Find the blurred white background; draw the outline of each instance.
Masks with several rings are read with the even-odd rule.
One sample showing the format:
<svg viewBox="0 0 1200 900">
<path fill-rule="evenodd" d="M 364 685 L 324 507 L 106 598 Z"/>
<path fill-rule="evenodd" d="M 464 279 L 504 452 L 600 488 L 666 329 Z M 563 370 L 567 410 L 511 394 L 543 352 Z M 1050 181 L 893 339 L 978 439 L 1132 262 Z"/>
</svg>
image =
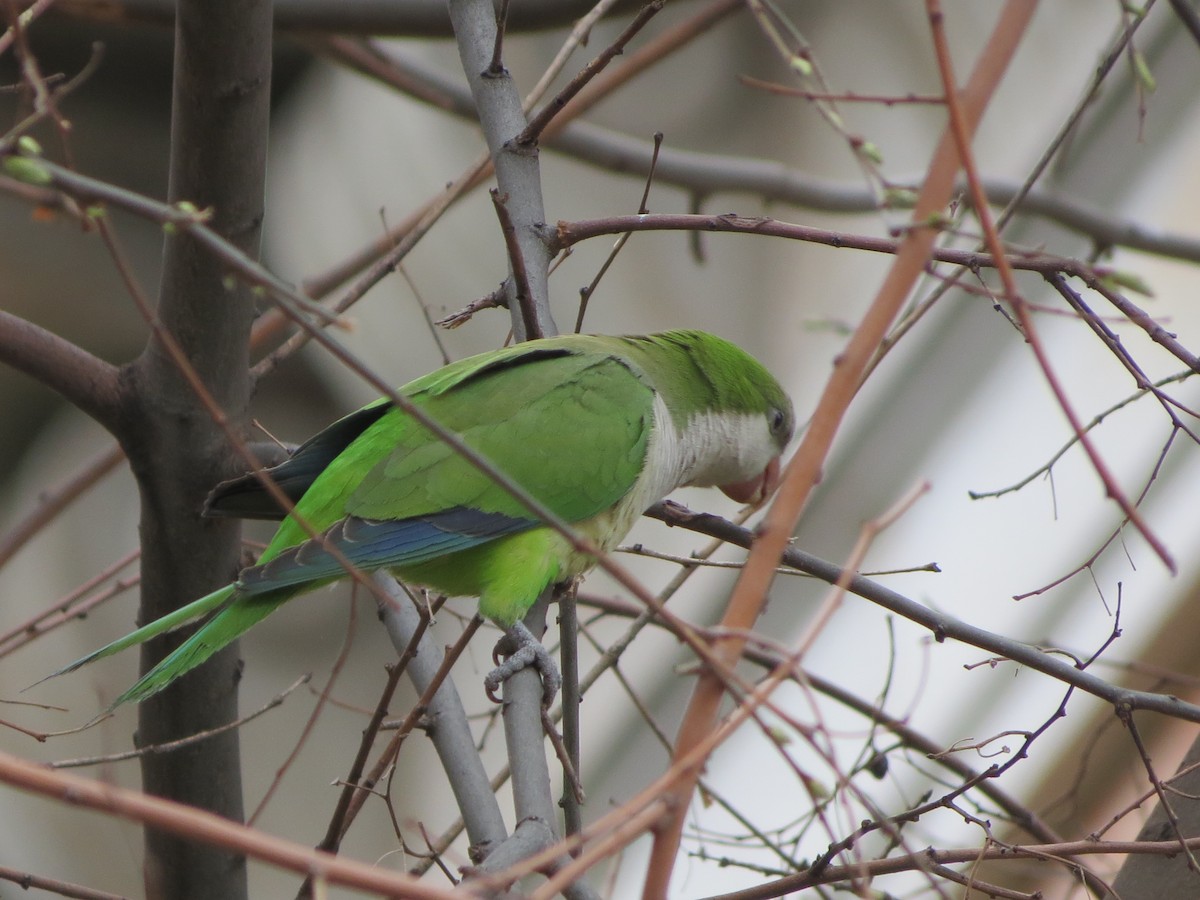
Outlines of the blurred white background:
<svg viewBox="0 0 1200 900">
<path fill-rule="evenodd" d="M 1180 434 L 1142 510 L 1181 568 L 1172 578 L 1137 534 L 1126 529 L 1092 566 L 1051 591 L 1013 601 L 1081 566 L 1119 524 L 1121 516 L 1077 447 L 1020 492 L 972 502 L 967 492 L 1004 488 L 1040 469 L 1071 436 L 1023 340 L 985 297 L 951 292 L 876 370 L 855 405 L 796 538 L 799 547 L 837 562 L 847 557 L 862 526 L 924 479 L 931 489 L 870 548 L 864 572 L 937 564 L 941 571 L 881 576 L 881 581 L 911 598 L 1012 637 L 1090 655 L 1111 633 L 1119 594 L 1122 633 L 1095 671 L 1113 681 L 1132 677 L 1117 664 L 1139 660 L 1200 677 L 1194 652 L 1197 447 Z M 292 60 L 274 119 L 265 261 L 297 284 L 345 258 L 457 176 L 481 150 L 477 129 L 324 62 Z M 756 237 L 704 235 L 701 261 L 681 233 L 635 234 L 590 302 L 586 331 L 642 332 L 677 326 L 707 328 L 743 344 L 782 377 L 805 421 L 851 326 L 875 293 L 889 257 Z M 802 178 L 868 190 L 848 146 L 804 101 L 743 86 L 739 74 L 787 82 L 787 73 L 750 17 L 740 14 L 596 109 L 589 120 L 645 141 L 661 130 L 667 147 L 778 162 Z M 1135 38 L 1158 84 L 1141 98 L 1128 63 L 1119 63 L 1040 189 L 1159 231 L 1197 237 L 1200 49 L 1161 3 Z M 850 596 L 805 663 L 945 746 L 1038 727 L 1062 701 L 1064 686 L 963 645 L 932 643 L 929 633 Z M 404 263 L 413 286 L 393 275 L 354 308 L 349 344 L 378 372 L 398 385 L 442 363 L 419 306 L 439 317 L 492 290 L 505 274 L 504 250 L 486 192 L 477 192 L 448 215 Z M 1119 5 L 1063 0 L 1041 8 L 975 141 L 980 169 L 990 179 L 1019 184 L 1079 101 L 1122 24 Z M 26 207 L 0 193 L 0 267 L 6 274 L 3 307 L 60 330 L 115 363 L 135 355 L 144 337 L 97 243 L 65 223 L 31 224 Z M 939 87 L 922 3 L 824 2 L 784 3 L 836 92 L 937 94 Z M 1046 816 L 1073 838 L 1102 826 L 1145 779 L 1126 737 L 1098 743 L 1095 731 L 1113 716 L 1100 702 L 1080 695 L 1002 785 L 1039 809 L 1081 784 Z M 82 169 L 161 196 L 168 68 L 135 92 L 117 76 L 129 58 L 166 63 L 165 34 L 138 31 L 110 50 L 98 78 L 70 107 Z M 17 624 L 137 546 L 137 499 L 130 476 L 118 470 L 0 569 L 1 629 Z M 138 896 L 140 843 L 136 830 L 5 791 L 0 823 L 1 862 Z M 45 491 L 108 445 L 99 428 L 40 388 L 0 369 L 0 402 L 5 403 L 3 530 L 24 517 Z M 5 697 L 64 706 L 68 714 L 11 708 L 1 715 L 46 730 L 81 724 L 136 676 L 132 652 L 19 697 L 19 688 L 130 627 L 137 599 L 130 592 L 84 620 L 0 661 Z M 749 727 L 717 754 L 705 777 L 753 823 L 797 837 L 794 858 L 813 857 L 864 817 L 860 806 L 831 806 L 832 835 L 817 824 L 799 833 L 813 802 L 764 735 Z M 244 638 L 243 711 L 254 710 L 308 670 L 323 684 L 347 631 L 345 592 L 321 590 Z M 598 816 L 658 775 L 669 758 L 611 675 L 583 703 L 588 814 Z M 328 708 L 259 823 L 309 845 L 320 837 L 362 725 L 360 711 Z M 309 349 L 264 385 L 255 413 L 281 439 L 298 440 L 373 396 L 357 377 Z M 1050 312 L 1037 318 L 1057 372 L 1084 421 L 1135 392 L 1133 381 L 1081 322 Z M 842 104 L 848 131 L 874 142 L 893 181 L 918 179 L 945 117 L 938 106 Z M 545 150 L 542 156 L 548 217 L 569 220 L 635 212 L 643 178 L 606 172 Z M 786 752 L 830 792 L 873 737 L 864 718 L 794 689 L 779 696 L 797 720 L 824 730 L 832 768 L 793 733 Z M 1092 432 L 1108 466 L 1131 497 L 1142 490 L 1171 431 L 1161 407 L 1143 397 Z M 1189 348 L 1199 347 L 1195 265 L 1120 250 L 1106 263 L 1138 274 L 1155 293 L 1138 301 Z M 620 667 L 670 737 L 692 681 L 673 639 L 644 632 Z M 298 738 L 314 698 L 302 691 L 243 731 L 247 808 L 253 810 Z M 358 601 L 352 653 L 333 694 L 357 708 L 373 706 L 391 650 L 368 602 Z M 903 214 L 843 214 L 721 192 L 703 199 L 704 211 L 762 214 L 818 227 L 883 235 Z M 427 746 L 409 741 L 393 793 L 436 834 L 454 817 Z M 90 733 L 43 744 L 0 729 L 2 749 L 45 760 L 128 748 L 134 712 L 126 710 Z M 928 788 L 929 763 L 897 750 L 883 782 L 861 771 L 854 783 L 886 812 L 901 812 Z M 786 647 L 828 590 L 807 579 L 779 578 L 761 631 Z M 776 867 L 774 856 L 714 838 L 745 831 L 718 808 L 695 802 L 686 850 Z M 555 315 L 562 330 L 612 242 L 601 238 L 578 248 L 551 280 Z M 960 79 L 967 75 L 1000 5 L 956 0 L 944 4 Z M 677 869 L 675 896 L 699 897 L 762 882 L 761 872 L 692 858 Z M 401 866 L 381 803 L 352 829 L 348 854 Z M 509 40 L 507 63 L 524 89 L 530 87 L 562 41 L 557 32 Z M 715 622 L 733 576 L 702 571 L 673 604 L 697 621 Z M 904 831 L 910 846 L 975 846 L 984 835 L 949 812 Z M 493 310 L 441 338 L 454 358 L 500 344 L 508 314 Z M 1088 238 L 1030 219 L 1006 232 L 1012 242 L 1086 258 Z M 1136 329 L 1107 318 L 1151 379 L 1183 368 Z M 482 713 L 491 636 L 480 636 L 456 680 L 469 705 Z M 684 555 L 705 544 L 701 537 L 643 521 L 629 541 Z M 458 58 L 451 42 L 392 41 L 390 49 L 455 75 Z M 1153 754 L 1160 775 L 1171 771 L 1195 732 L 1177 725 Z M 254 896 L 282 896 L 295 888 L 292 876 L 253 866 Z M 68 56 L 86 25 L 45 22 L 50 54 Z M 127 225 L 150 285 L 158 262 L 155 230 Z M 653 212 L 688 211 L 686 192 L 656 184 L 648 202 Z M 611 896 L 631 896 L 640 878 L 641 847 L 628 854 Z M 673 577 L 675 565 L 623 558 L 653 588 Z M 120 784 L 137 785 L 135 761 L 88 770 Z M 1020 280 L 1029 302 L 1061 308 L 1038 277 Z M 713 491 L 678 498 L 697 509 L 734 513 Z M 697 3 L 674 4 L 650 28 L 651 35 L 696 11 Z M 879 883 L 897 894 L 924 884 L 916 876 Z M 590 577 L 586 592 L 621 596 L 602 576 Z M 1188 381 L 1169 390 L 1185 404 L 1197 401 Z M 988 744 L 986 754 L 1020 745 L 1016 734 Z M 460 623 L 443 613 L 440 634 L 450 642 Z M 1006 759 L 965 752 L 975 769 Z M 600 48 L 617 26 L 605 26 L 584 53 Z M 623 631 L 618 621 L 598 626 L 600 639 Z M 1175 683 L 1169 691 L 1195 700 L 1195 688 Z"/>
</svg>

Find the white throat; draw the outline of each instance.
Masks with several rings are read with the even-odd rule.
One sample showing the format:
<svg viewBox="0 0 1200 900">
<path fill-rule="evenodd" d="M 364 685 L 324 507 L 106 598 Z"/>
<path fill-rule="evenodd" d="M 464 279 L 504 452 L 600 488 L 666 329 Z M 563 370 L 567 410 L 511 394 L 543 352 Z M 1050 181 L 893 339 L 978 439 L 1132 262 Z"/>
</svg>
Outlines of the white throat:
<svg viewBox="0 0 1200 900">
<path fill-rule="evenodd" d="M 615 506 L 576 526 L 603 550 L 611 550 L 619 543 L 644 511 L 683 485 L 708 486 L 745 481 L 762 472 L 776 452 L 763 415 L 699 412 L 690 419 L 682 432 L 678 430 L 664 401 L 656 394 L 654 400 L 654 423 L 641 473 L 628 493 Z M 569 552 L 569 561 L 564 574 L 573 575 L 587 570 L 594 562 L 589 556 Z"/>
<path fill-rule="evenodd" d="M 743 481 L 761 473 L 776 453 L 764 416 L 759 414 L 700 411 L 692 416 L 682 432 L 677 430 L 668 407 L 657 393 L 654 400 L 655 428 L 647 449 L 646 466 L 632 492 L 648 499 L 643 509 L 683 486 L 712 486 Z"/>
</svg>

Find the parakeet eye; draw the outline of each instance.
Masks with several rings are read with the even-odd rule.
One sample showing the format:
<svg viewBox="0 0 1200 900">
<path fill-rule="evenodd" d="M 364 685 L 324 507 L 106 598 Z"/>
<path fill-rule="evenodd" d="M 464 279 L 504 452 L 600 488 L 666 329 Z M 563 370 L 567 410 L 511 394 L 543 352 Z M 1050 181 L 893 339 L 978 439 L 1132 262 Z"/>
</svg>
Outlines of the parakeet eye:
<svg viewBox="0 0 1200 900">
<path fill-rule="evenodd" d="M 777 433 L 783 430 L 786 424 L 786 415 L 782 410 L 778 409 L 771 410 L 770 429 L 773 433 Z"/>
</svg>

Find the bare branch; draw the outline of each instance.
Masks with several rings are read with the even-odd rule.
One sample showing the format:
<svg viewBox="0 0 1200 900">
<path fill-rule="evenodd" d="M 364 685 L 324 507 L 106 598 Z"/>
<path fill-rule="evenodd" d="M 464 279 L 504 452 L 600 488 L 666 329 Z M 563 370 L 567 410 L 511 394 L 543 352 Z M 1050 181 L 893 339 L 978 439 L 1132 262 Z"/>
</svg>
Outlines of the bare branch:
<svg viewBox="0 0 1200 900">
<path fill-rule="evenodd" d="M 663 7 L 665 0 L 653 0 L 644 6 L 633 20 L 618 37 L 586 66 L 577 73 L 575 77 L 532 118 L 527 126 L 515 139 L 518 145 L 526 146 L 535 144 L 557 114 L 618 55 L 622 53 L 628 43 Z"/>
<path fill-rule="evenodd" d="M 1188 721 L 1200 723 L 1200 706 L 1186 702 L 1173 695 L 1131 690 L 1108 682 L 1080 669 L 1060 656 L 1052 654 L 1030 644 L 982 629 L 942 612 L 933 610 L 862 576 L 854 576 L 846 583 L 849 591 L 930 630 L 937 642 L 949 639 L 961 641 L 1033 669 L 1099 698 L 1112 705 L 1156 712 Z M 674 503 L 656 505 L 647 514 L 652 517 L 748 548 L 753 546 L 755 533 L 712 515 L 692 512 Z M 844 573 L 838 566 L 789 546 L 781 556 L 781 562 L 829 583 L 836 583 Z"/>
<path fill-rule="evenodd" d="M 53 770 L 0 752 L 0 781 L 22 791 L 38 794 L 74 807 L 92 809 L 169 832 L 180 837 L 260 860 L 301 874 L 318 873 L 322 880 L 390 896 L 398 895 L 417 900 L 455 900 L 464 896 L 447 889 L 433 887 L 401 873 L 390 872 L 375 865 L 349 861 L 287 841 L 191 806 Z"/>
<path fill-rule="evenodd" d="M 118 466 L 124 460 L 124 454 L 119 445 L 113 445 L 87 463 L 76 473 L 60 485 L 54 486 L 40 493 L 38 505 L 0 537 L 0 567 L 7 563 L 30 539 L 38 533 L 64 509 L 85 491 Z"/>
<path fill-rule="evenodd" d="M 516 243 L 525 269 L 530 297 L 542 335 L 553 335 L 558 333 L 550 312 L 547 272 L 551 255 L 542 232 L 546 221 L 537 152 L 514 141 L 527 125 L 520 97 L 511 76 L 505 71 L 489 73 L 491 57 L 496 44 L 496 18 L 490 0 L 451 0 L 448 4 L 462 66 L 475 101 L 476 112 L 490 151 L 500 193 L 504 196 L 507 213 L 513 224 Z M 527 336 L 519 305 L 511 302 L 514 333 L 519 341 Z"/>
<path fill-rule="evenodd" d="M 466 714 L 454 683 L 439 676 L 448 656 L 452 661 L 458 654 L 446 654 L 427 637 L 420 650 L 408 666 L 407 672 L 415 688 L 430 700 L 424 710 L 423 727 L 433 743 L 458 801 L 472 846 L 477 853 L 484 854 L 503 840 L 507 832 L 494 792 L 474 744 Z M 398 590 L 394 578 L 379 572 L 374 577 L 393 598 L 393 602 L 381 607 L 381 614 L 393 646 L 409 647 L 421 617 L 412 602 Z M 473 634 L 483 621 L 476 615 L 467 634 Z"/>
<path fill-rule="evenodd" d="M 122 395 L 117 368 L 53 333 L 8 312 L 0 309 L 0 361 L 26 374 L 55 391 L 114 434 L 118 434 L 122 404 Z"/>
<path fill-rule="evenodd" d="M 764 200 L 787 203 L 806 209 L 856 215 L 880 208 L 875 193 L 860 185 L 837 183 L 816 178 L 772 160 L 716 154 L 665 146 L 655 165 L 655 181 L 707 197 L 719 193 L 751 194 Z M 1200 239 L 1184 234 L 1172 234 L 1084 204 L 1068 196 L 1040 190 L 1002 178 L 982 176 L 982 183 L 990 204 L 1013 207 L 1013 212 L 1042 218 L 1089 238 L 1098 248 L 1121 247 L 1191 262 L 1200 262 Z M 606 96 L 629 78 L 640 51 L 614 71 L 601 76 L 553 120 L 540 141 L 543 146 L 618 173 L 646 177 L 655 151 L 652 142 L 576 119 L 600 98 Z M 377 58 L 374 67 L 359 69 L 396 88 L 462 117 L 474 117 L 469 95 L 458 84 L 426 64 L 394 51 Z M 699 25 L 709 26 L 727 12 L 725 0 L 720 0 Z M 919 178 L 905 177 L 890 180 L 899 188 L 916 189 Z M 704 32 L 694 27 L 667 49 L 677 49 L 683 41 Z M 958 181 L 955 186 L 961 191 L 966 181 Z"/>
<path fill-rule="evenodd" d="M 935 50 L 946 96 L 951 129 L 975 205 L 975 212 L 984 231 L 986 245 L 997 262 L 997 270 L 1004 287 L 1005 296 L 1011 306 L 1048 386 L 1105 488 L 1108 497 L 1116 503 L 1130 522 L 1141 534 L 1171 573 L 1176 572 L 1176 563 L 1159 536 L 1151 530 L 1138 510 L 1120 487 L 1072 405 L 1049 357 L 1049 353 L 1034 324 L 1027 304 L 1016 287 L 1012 269 L 1004 253 L 978 174 L 971 143 L 975 121 L 967 119 L 967 111 L 959 98 L 939 0 L 927 0 Z"/>
<path fill-rule="evenodd" d="M 140 747 L 127 751 L 92 757 L 68 759 L 55 761 L 49 764 L 52 769 L 78 768 L 112 763 L 154 754 L 172 753 L 209 739 L 230 730 L 239 728 L 282 704 L 287 697 L 300 686 L 309 682 L 312 676 L 306 673 L 258 709 L 247 715 L 204 732 L 162 744 Z"/>
<path fill-rule="evenodd" d="M 778 562 L 820 472 L 847 409 L 859 386 L 860 378 L 930 256 L 937 233 L 925 224 L 945 207 L 950 198 L 959 161 L 953 136 L 945 131 L 935 151 L 912 218 L 914 227 L 907 232 L 896 258 L 875 299 L 846 346 L 826 386 L 796 455 L 789 462 L 777 495 L 768 510 L 758 540 L 737 583 L 721 624 L 732 634 L 746 634 L 760 613 Z M 678 734 L 673 763 L 677 767 L 691 760 L 685 773 L 668 790 L 669 822 L 656 832 L 643 892 L 647 899 L 665 896 L 675 863 L 686 813 L 701 763 L 690 758 L 714 730 L 717 710 L 724 692 L 720 681 L 711 670 L 701 673 Z M 963 94 L 970 97 L 968 129 L 973 132 L 1036 7 L 1028 0 L 1008 0 Z M 713 648 L 724 667 L 733 668 L 744 646 L 744 640 L 734 637 Z"/>
<path fill-rule="evenodd" d="M 0 879 L 16 883 L 24 890 L 35 888 L 60 896 L 80 900 L 128 900 L 123 896 L 97 890 L 84 886 L 46 877 L 0 865 Z"/>
<path fill-rule="evenodd" d="M 58 599 L 44 609 L 12 628 L 0 634 L 0 657 L 6 656 L 43 634 L 71 620 L 84 617 L 99 604 L 138 584 L 139 577 L 135 575 L 117 579 L 103 588 L 98 587 L 116 576 L 118 572 L 137 559 L 141 551 L 133 551 L 102 570 L 65 596 Z"/>
<path fill-rule="evenodd" d="M 306 32 L 318 31 L 375 36 L 418 37 L 450 37 L 453 33 L 444 0 L 335 0 L 275 0 L 275 24 L 278 29 Z M 170 0 L 122 0 L 115 4 L 109 0 L 58 0 L 53 7 L 55 14 L 75 18 L 111 22 L 116 15 L 123 21 L 143 22 L 167 26 L 171 25 L 174 7 Z M 509 32 L 535 32 L 567 26 L 588 12 L 595 0 L 513 0 L 507 26 Z M 637 0 L 623 0 L 617 6 L 618 11 L 635 6 Z"/>
</svg>

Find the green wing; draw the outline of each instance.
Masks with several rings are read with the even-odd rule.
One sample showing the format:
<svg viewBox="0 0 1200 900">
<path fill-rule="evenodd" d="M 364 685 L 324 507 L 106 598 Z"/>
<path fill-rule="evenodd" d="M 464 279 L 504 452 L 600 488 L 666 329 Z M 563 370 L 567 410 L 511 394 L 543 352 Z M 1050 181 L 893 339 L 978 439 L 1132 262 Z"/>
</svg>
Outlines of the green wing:
<svg viewBox="0 0 1200 900">
<path fill-rule="evenodd" d="M 583 520 L 612 505 L 629 490 L 641 472 L 653 419 L 653 392 L 621 362 L 613 357 L 592 354 L 531 362 L 489 374 L 422 402 L 422 408 L 568 522 Z M 367 518 L 416 514 L 462 506 L 510 515 L 530 516 L 528 511 L 506 491 L 421 426 L 410 423 L 383 463 L 374 467 L 347 499 L 345 512 Z"/>
<path fill-rule="evenodd" d="M 619 356 L 589 350 L 585 352 L 509 354 L 498 362 L 473 367 L 454 381 L 447 378 L 446 368 L 409 385 L 403 391 L 435 420 L 453 432 L 560 517 L 570 522 L 582 521 L 612 506 L 633 486 L 642 469 L 653 422 L 653 392 Z M 467 509 L 536 523 L 536 517 L 511 495 L 403 411 L 392 407 L 345 448 L 320 474 L 298 504 L 295 512 L 321 531 L 348 517 L 377 521 L 396 521 Z M 262 556 L 263 563 L 307 539 L 307 534 L 288 518 Z"/>
<path fill-rule="evenodd" d="M 286 519 L 256 566 L 242 572 L 238 586 L 245 599 L 220 615 L 236 619 L 243 604 L 278 606 L 292 594 L 344 576 L 342 557 L 363 570 L 387 568 L 448 593 L 480 595 L 484 613 L 498 620 L 517 619 L 564 566 L 561 547 L 527 507 L 399 408 L 390 408 L 328 464 L 296 506 L 296 515 L 323 534 L 314 542 L 292 516 Z M 612 507 L 632 488 L 642 470 L 654 421 L 654 392 L 618 354 L 594 348 L 592 339 L 564 338 L 526 354 L 507 351 L 481 365 L 476 357 L 451 380 L 445 368 L 403 389 L 414 402 L 563 520 L 580 523 Z"/>
</svg>

